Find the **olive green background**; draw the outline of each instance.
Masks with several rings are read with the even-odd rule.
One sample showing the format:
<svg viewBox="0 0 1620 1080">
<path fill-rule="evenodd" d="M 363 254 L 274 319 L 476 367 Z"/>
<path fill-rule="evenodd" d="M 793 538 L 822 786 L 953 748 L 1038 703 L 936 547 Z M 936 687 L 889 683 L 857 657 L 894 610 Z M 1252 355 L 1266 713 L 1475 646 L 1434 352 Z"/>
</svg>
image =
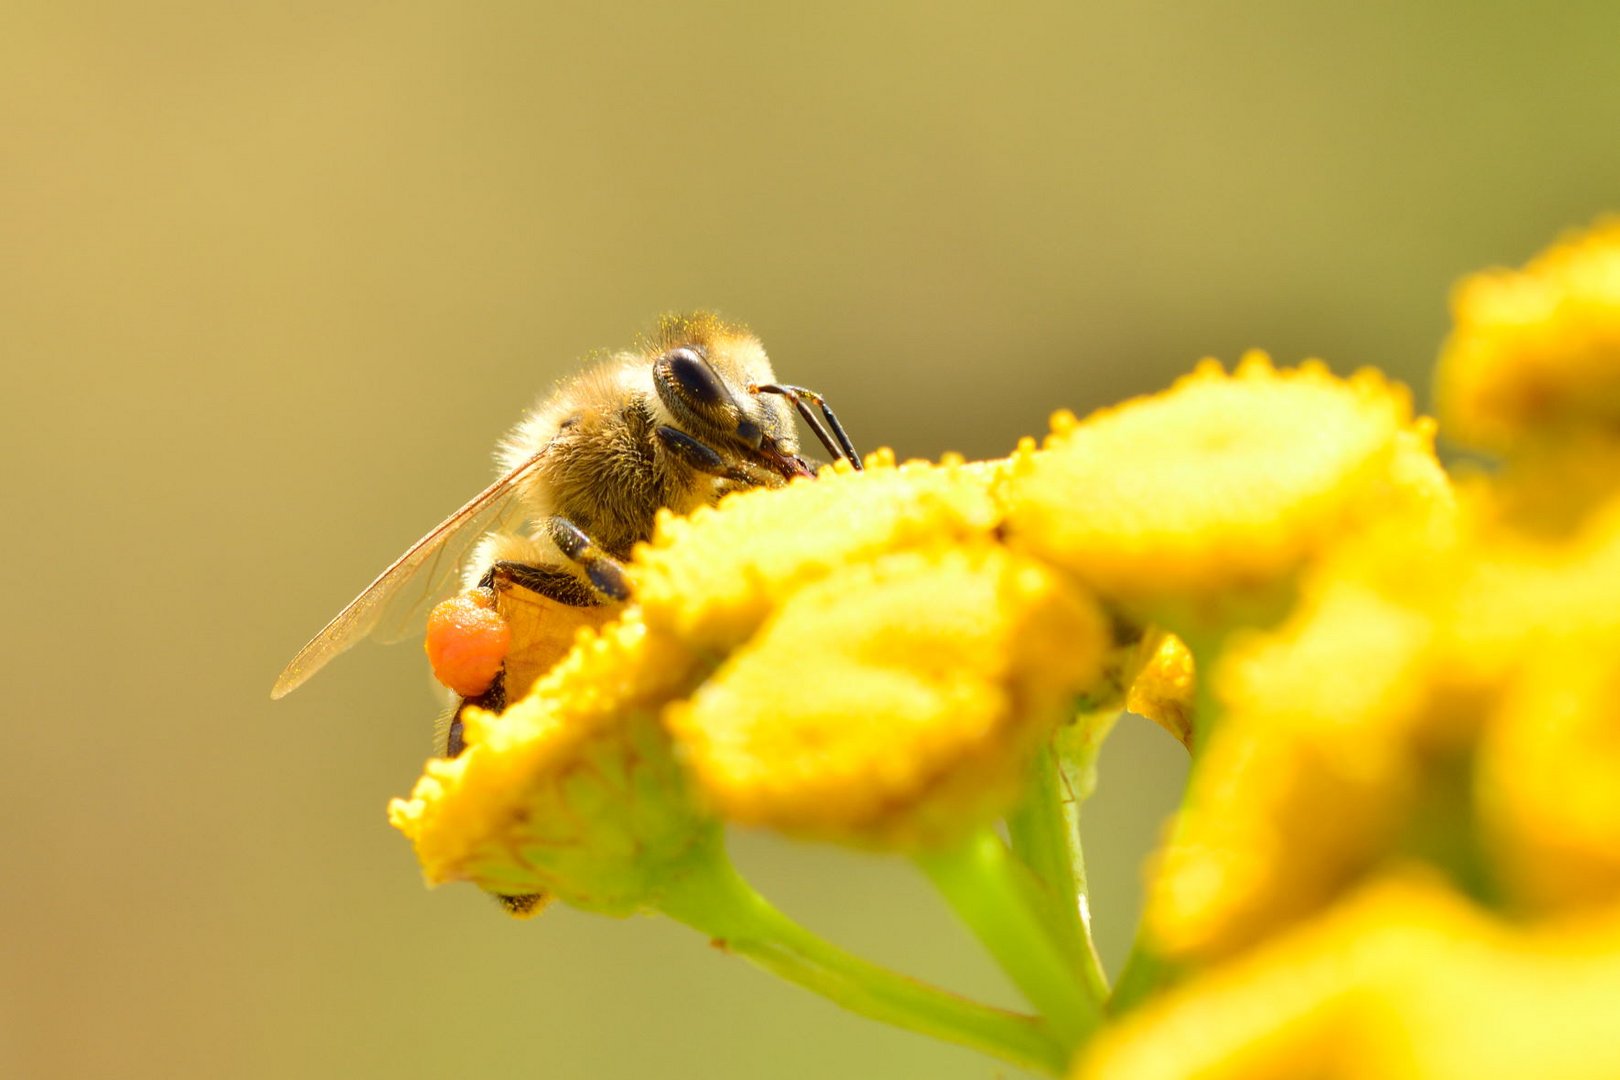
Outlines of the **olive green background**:
<svg viewBox="0 0 1620 1080">
<path fill-rule="evenodd" d="M 9 1077 L 991 1077 L 1012 1075 L 993 1062 L 855 1019 L 721 955 L 675 924 L 553 913 L 510 923 L 470 887 L 424 891 L 408 846 L 383 821 L 385 799 L 408 790 L 426 750 L 434 703 L 415 648 L 360 648 L 288 700 L 271 705 L 269 683 L 296 647 L 416 535 L 486 482 L 494 438 L 590 348 L 624 345 L 661 310 L 709 305 L 754 325 L 785 377 L 828 393 L 858 442 L 915 455 L 1003 453 L 1060 405 L 1082 410 L 1162 385 L 1201 356 L 1265 346 L 1287 361 L 1320 354 L 1340 370 L 1375 363 L 1421 384 L 1446 324 L 1447 286 L 1472 267 L 1522 259 L 1556 233 L 1620 203 L 1620 6 L 1211 4 L 590 6 L 526 4 L 86 4 L 25 1 L 0 8 L 0 334 L 7 744 L 0 776 L 0 1074 Z M 906 865 L 742 835 L 738 855 L 770 895 L 816 930 L 895 965 L 1010 1004 L 1013 996 Z M 1121 729 L 1086 821 L 1103 951 L 1117 965 L 1135 920 L 1141 864 L 1181 779 L 1178 747 L 1140 722 Z"/>
</svg>

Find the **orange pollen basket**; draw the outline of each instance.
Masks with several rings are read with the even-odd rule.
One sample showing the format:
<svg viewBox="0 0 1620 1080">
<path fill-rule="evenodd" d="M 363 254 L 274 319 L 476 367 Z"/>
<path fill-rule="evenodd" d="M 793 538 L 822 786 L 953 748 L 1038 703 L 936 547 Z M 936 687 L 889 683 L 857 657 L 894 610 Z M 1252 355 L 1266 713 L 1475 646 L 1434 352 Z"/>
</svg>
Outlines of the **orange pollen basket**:
<svg viewBox="0 0 1620 1080">
<path fill-rule="evenodd" d="M 463 697 L 475 697 L 485 692 L 499 673 L 511 646 L 511 630 L 505 618 L 486 604 L 485 598 L 475 592 L 450 598 L 435 607 L 428 618 L 424 647 L 438 682 Z"/>
</svg>

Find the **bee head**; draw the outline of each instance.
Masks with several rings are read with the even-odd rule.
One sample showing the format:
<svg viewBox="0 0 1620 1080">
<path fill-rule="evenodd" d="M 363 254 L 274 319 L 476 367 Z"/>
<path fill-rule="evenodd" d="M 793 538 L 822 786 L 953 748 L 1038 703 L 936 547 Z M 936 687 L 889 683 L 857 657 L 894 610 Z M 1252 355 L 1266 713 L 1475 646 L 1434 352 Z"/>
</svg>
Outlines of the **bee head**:
<svg viewBox="0 0 1620 1080">
<path fill-rule="evenodd" d="M 682 430 L 720 452 L 759 458 L 784 475 L 794 475 L 805 470 L 790 463 L 797 462 L 798 438 L 789 407 L 783 400 L 751 393 L 749 387 L 771 382 L 775 376 L 760 341 L 744 328 L 728 324 L 709 314 L 665 319 L 653 344 L 653 384 L 662 403 Z"/>
</svg>

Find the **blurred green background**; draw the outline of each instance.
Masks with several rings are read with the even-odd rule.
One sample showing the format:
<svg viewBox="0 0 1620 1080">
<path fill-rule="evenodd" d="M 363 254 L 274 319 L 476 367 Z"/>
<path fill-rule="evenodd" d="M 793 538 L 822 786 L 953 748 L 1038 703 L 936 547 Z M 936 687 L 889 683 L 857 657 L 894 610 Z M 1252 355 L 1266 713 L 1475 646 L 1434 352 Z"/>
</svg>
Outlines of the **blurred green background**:
<svg viewBox="0 0 1620 1080">
<path fill-rule="evenodd" d="M 1286 361 L 1319 354 L 1341 370 L 1375 363 L 1423 386 L 1454 278 L 1486 263 L 1521 260 L 1561 229 L 1620 203 L 1620 6 L 1435 4 L 754 5 L 329 4 L 18 3 L 0 9 L 0 331 L 9 746 L 0 797 L 0 1074 L 9 1077 L 996 1077 L 1006 1068 L 847 1016 L 724 957 L 674 924 L 553 913 L 510 923 L 470 887 L 424 891 L 408 846 L 382 820 L 386 798 L 408 791 L 427 748 L 434 704 L 415 648 L 360 648 L 292 698 L 271 706 L 269 683 L 296 647 L 417 534 L 487 481 L 493 440 L 588 349 L 625 344 L 661 310 L 711 305 L 756 327 L 784 377 L 825 391 L 861 445 L 893 444 L 903 455 L 1000 455 L 1060 405 L 1082 410 L 1162 385 L 1201 356 L 1264 346 Z M 739 857 L 783 907 L 835 940 L 971 992 L 1011 1002 L 1011 994 L 907 866 L 742 835 Z M 1178 747 L 1136 723 L 1119 730 L 1086 822 L 1102 949 L 1117 966 L 1136 918 L 1141 864 L 1182 777 Z"/>
</svg>

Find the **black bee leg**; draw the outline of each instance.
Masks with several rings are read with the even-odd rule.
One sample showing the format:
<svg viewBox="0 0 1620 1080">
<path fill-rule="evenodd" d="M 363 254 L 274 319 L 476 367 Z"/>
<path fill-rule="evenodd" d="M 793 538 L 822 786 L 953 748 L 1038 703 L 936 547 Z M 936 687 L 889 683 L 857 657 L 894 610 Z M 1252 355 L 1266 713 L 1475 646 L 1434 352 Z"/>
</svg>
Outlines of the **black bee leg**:
<svg viewBox="0 0 1620 1080">
<path fill-rule="evenodd" d="M 749 473 L 740 467 L 729 463 L 713 448 L 680 430 L 668 425 L 661 425 L 654 432 L 665 448 L 679 460 L 695 471 L 732 480 L 740 484 L 751 485 L 755 482 Z"/>
<path fill-rule="evenodd" d="M 506 703 L 505 673 L 503 668 L 495 677 L 491 684 L 482 694 L 460 700 L 450 718 L 445 735 L 444 758 L 457 758 L 465 750 L 463 714 L 470 705 L 498 713 L 505 709 Z"/>
<path fill-rule="evenodd" d="M 622 602 L 630 599 L 630 590 L 622 563 L 599 547 L 573 522 L 562 516 L 554 516 L 546 521 L 550 536 L 564 555 L 583 569 L 592 586 L 610 600 Z"/>
<path fill-rule="evenodd" d="M 500 591 L 501 584 L 507 582 L 573 607 L 591 607 L 601 603 L 601 597 L 588 586 L 581 582 L 575 574 L 556 566 L 541 566 L 503 560 L 495 562 L 479 582 L 481 587 Z"/>
<path fill-rule="evenodd" d="M 456 758 L 465 751 L 463 714 L 470 705 L 494 712 L 502 712 L 506 704 L 504 669 L 485 692 L 475 697 L 461 699 L 451 716 L 446 734 L 446 741 L 443 757 Z M 495 896 L 496 900 L 507 913 L 517 917 L 526 917 L 539 911 L 547 899 L 543 894 L 523 894 L 512 896 Z"/>
<path fill-rule="evenodd" d="M 802 387 L 780 384 L 763 384 L 749 387 L 751 392 L 776 394 L 785 397 L 795 408 L 818 439 L 835 460 L 841 457 L 848 461 L 855 470 L 863 469 L 861 459 L 844 429 L 826 401 L 820 394 Z M 810 410 L 808 403 L 816 404 L 825 420 L 825 424 Z"/>
</svg>

